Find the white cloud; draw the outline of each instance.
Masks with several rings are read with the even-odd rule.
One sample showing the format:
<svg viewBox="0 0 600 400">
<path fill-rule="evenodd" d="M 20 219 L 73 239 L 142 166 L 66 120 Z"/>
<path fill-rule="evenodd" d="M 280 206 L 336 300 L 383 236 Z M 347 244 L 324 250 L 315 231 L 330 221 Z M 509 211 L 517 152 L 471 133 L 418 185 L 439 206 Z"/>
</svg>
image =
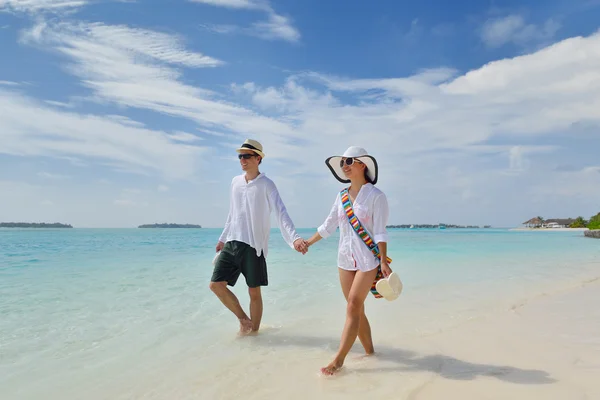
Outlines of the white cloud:
<svg viewBox="0 0 600 400">
<path fill-rule="evenodd" d="M 60 49 L 65 52 L 80 54 L 85 51 L 84 46 L 89 45 L 87 51 L 100 50 L 105 54 L 120 58 L 124 61 L 129 61 L 141 58 L 143 62 L 156 62 L 197 68 L 202 67 L 216 67 L 224 62 L 197 52 L 192 52 L 185 49 L 182 38 L 176 36 L 149 30 L 129 27 L 120 25 L 112 26 L 99 23 L 82 23 L 78 24 L 60 23 L 56 25 L 49 25 L 42 22 L 25 32 L 22 38 L 25 42 L 31 42 L 60 44 L 70 47 Z"/>
<path fill-rule="evenodd" d="M 33 36 L 39 44 L 67 56 L 69 69 L 99 100 L 184 118 L 197 123 L 199 131 L 213 135 L 207 144 L 232 149 L 232 157 L 221 161 L 222 154 L 204 154 L 211 169 L 211 178 L 221 183 L 219 173 L 229 173 L 237 166 L 233 151 L 243 137 L 253 137 L 264 143 L 267 157 L 263 166 L 277 183 L 285 199 L 297 206 L 289 212 L 302 217 L 295 221 L 301 226 L 316 226 L 326 214 L 338 187 L 322 163 L 327 156 L 343 152 L 350 144 L 362 145 L 378 158 L 381 168 L 380 184 L 393 204 L 391 223 L 412 222 L 484 223 L 521 222 L 552 195 L 553 180 L 564 172 L 554 171 L 555 164 L 569 161 L 565 153 L 573 150 L 580 134 L 579 123 L 595 129 L 600 121 L 600 34 L 572 38 L 527 55 L 496 61 L 463 74 L 448 67 L 421 71 L 412 76 L 383 79 L 356 79 L 309 73 L 290 77 L 282 86 L 263 87 L 253 82 L 235 84 L 228 93 L 217 93 L 183 83 L 180 73 L 170 62 L 132 58 L 127 51 L 114 46 L 82 29 L 63 24 L 46 26 Z M 0 125 L 10 127 L 8 136 L 0 130 L 0 151 L 16 154 L 38 154 L 99 159 L 156 174 L 166 172 L 188 177 L 194 174 L 200 148 L 191 145 L 192 135 L 185 132 L 160 132 L 108 117 L 86 116 L 54 110 L 22 96 L 10 97 L 8 90 L 0 100 Z M 586 186 L 586 195 L 598 194 L 596 162 L 589 158 L 584 162 L 592 172 L 580 173 L 575 181 Z M 196 195 L 208 204 L 226 204 L 227 189 L 220 188 L 221 194 L 204 190 Z M 203 216 L 205 226 L 222 226 L 226 206 Z M 113 193 L 106 203 L 112 206 L 114 199 L 135 201 L 121 193 Z M 554 204 L 558 208 L 569 201 L 567 189 Z M 203 208 L 191 203 L 188 209 L 178 208 L 179 215 Z M 577 205 L 590 208 L 588 200 L 578 197 Z M 179 189 L 172 188 L 168 190 L 179 198 Z M 297 187 L 310 187 L 310 193 L 302 192 Z"/>
<path fill-rule="evenodd" d="M 202 148 L 185 144 L 178 144 L 171 141 L 168 134 L 163 132 L 130 126 L 105 117 L 80 114 L 53 109 L 40 102 L 12 92 L 0 90 L 0 153 L 25 156 L 79 157 L 118 169 L 138 173 L 164 174 L 170 178 L 190 178 L 196 170 L 196 158 L 203 152 Z"/>
<path fill-rule="evenodd" d="M 291 42 L 298 42 L 301 37 L 300 32 L 294 27 L 290 18 L 276 13 L 268 1 L 234 0 L 188 0 L 193 2 L 228 8 L 237 9 L 260 10 L 267 14 L 267 20 L 253 23 L 250 27 L 242 27 L 235 25 L 210 25 L 204 24 L 200 26 L 215 33 L 227 34 L 240 33 L 254 36 L 268 40 L 283 40 Z"/>
<path fill-rule="evenodd" d="M 520 15 L 510 15 L 500 18 L 490 19 L 484 23 L 481 32 L 481 39 L 487 46 L 492 48 L 499 47 L 511 42 L 521 46 L 526 46 L 532 44 L 542 45 L 547 44 L 549 40 L 553 38 L 556 33 L 560 28 L 560 24 L 552 19 L 547 20 L 542 26 L 526 23 L 524 17 Z"/>
<path fill-rule="evenodd" d="M 71 177 L 67 175 L 50 173 L 45 171 L 42 171 L 37 174 L 40 177 L 53 180 L 61 180 L 68 179 Z"/>
<path fill-rule="evenodd" d="M 273 13 L 269 13 L 267 21 L 256 22 L 252 24 L 252 28 L 249 32 L 261 38 L 270 40 L 281 39 L 291 42 L 295 42 L 299 41 L 301 36 L 298 30 L 292 26 L 289 18 Z"/>
<path fill-rule="evenodd" d="M 113 201 L 113 203 L 118 206 L 122 206 L 126 207 L 135 206 L 137 203 L 135 201 L 128 199 L 118 199 Z"/>
<path fill-rule="evenodd" d="M 238 9 L 263 9 L 269 5 L 265 1 L 249 0 L 188 0 L 197 3 L 202 3 L 215 6 L 231 8 Z"/>
<path fill-rule="evenodd" d="M 485 207 L 522 209 L 527 213 L 530 202 L 528 196 L 534 189 L 551 185 L 553 173 L 539 171 L 542 166 L 558 162 L 564 155 L 566 144 L 556 145 L 552 138 L 566 135 L 574 144 L 579 133 L 577 124 L 583 121 L 590 126 L 600 127 L 600 33 L 586 38 L 573 38 L 528 55 L 494 62 L 460 76 L 455 71 L 443 69 L 423 72 L 412 77 L 385 79 L 349 79 L 310 74 L 304 74 L 290 80 L 282 87 L 260 87 L 256 84 L 236 85 L 233 92 L 240 96 L 249 95 L 254 104 L 293 126 L 303 139 L 299 145 L 306 163 L 296 162 L 299 172 L 317 174 L 322 168 L 322 161 L 326 156 L 340 153 L 351 144 L 362 144 L 380 160 L 383 186 L 389 189 L 391 197 L 401 198 L 405 208 L 394 212 L 396 220 L 408 220 L 409 216 L 435 212 L 435 198 L 445 198 L 449 209 L 465 218 L 476 217 L 471 210 Z M 309 82 L 324 84 L 328 91 L 301 84 L 307 77 Z M 416 204 L 430 204 L 432 208 L 419 210 Z M 595 194 L 600 190 L 587 187 Z M 445 173 L 450 165 L 453 173 Z M 457 210 L 468 207 L 469 212 Z"/>
<path fill-rule="evenodd" d="M 57 101 L 49 100 L 45 100 L 45 104 L 46 103 L 52 106 L 63 108 L 73 108 L 73 105 L 68 103 Z"/>
<path fill-rule="evenodd" d="M 165 192 L 169 191 L 169 187 L 165 185 L 159 185 L 157 189 L 160 192 Z"/>
<path fill-rule="evenodd" d="M 265 117 L 241 106 L 220 100 L 221 96 L 213 92 L 181 83 L 179 79 L 181 73 L 170 66 L 132 57 L 130 52 L 120 48 L 100 34 L 89 34 L 97 26 L 59 24 L 45 26 L 41 29 L 37 25 L 23 35 L 27 42 L 35 43 L 62 53 L 71 60 L 67 70 L 82 79 L 82 84 L 91 89 L 97 99 L 125 106 L 147 109 L 173 116 L 181 117 L 195 121 L 203 127 L 213 131 L 215 127 L 227 132 L 240 133 L 246 135 L 285 135 L 276 142 L 282 142 L 294 136 L 294 130 L 288 125 L 276 119 Z M 103 26 L 100 31 L 112 38 L 112 26 Z M 127 48 L 136 49 L 137 42 L 129 37 Z M 122 27 L 115 27 L 116 31 L 123 32 Z M 182 135 L 170 138 L 176 141 Z M 139 46 L 144 48 L 145 41 Z M 188 141 L 192 138 L 186 135 Z"/>
<path fill-rule="evenodd" d="M 185 132 L 176 132 L 170 135 L 169 134 L 169 138 L 174 141 L 181 142 L 190 143 L 197 142 L 203 140 L 199 136 Z"/>
<path fill-rule="evenodd" d="M 4 10 L 12 12 L 27 12 L 32 13 L 44 11 L 61 11 L 75 9 L 85 5 L 89 1 L 81 0 L 0 0 L 0 11 Z"/>
<path fill-rule="evenodd" d="M 19 83 L 11 81 L 8 81 L 0 80 L 0 85 L 3 86 L 19 86 Z"/>
</svg>

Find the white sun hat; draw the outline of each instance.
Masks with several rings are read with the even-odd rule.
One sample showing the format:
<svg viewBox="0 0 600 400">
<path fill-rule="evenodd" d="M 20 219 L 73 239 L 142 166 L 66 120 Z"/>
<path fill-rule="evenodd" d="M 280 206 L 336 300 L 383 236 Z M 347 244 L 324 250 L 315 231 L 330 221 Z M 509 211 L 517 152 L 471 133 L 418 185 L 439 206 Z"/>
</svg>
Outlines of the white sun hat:
<svg viewBox="0 0 600 400">
<path fill-rule="evenodd" d="M 215 266 L 218 259 L 221 253 L 221 251 L 217 251 L 215 255 L 212 262 L 213 266 Z"/>
<path fill-rule="evenodd" d="M 383 296 L 387 301 L 392 301 L 398 298 L 402 291 L 403 285 L 398 275 L 393 271 L 387 278 L 383 278 L 376 282 L 376 289 L 379 294 Z"/>
<path fill-rule="evenodd" d="M 368 154 L 368 152 L 363 148 L 356 146 L 351 146 L 340 156 L 334 156 L 327 158 L 325 162 L 337 180 L 343 183 L 349 183 L 350 181 L 345 175 L 340 164 L 341 160 L 348 158 L 354 158 L 358 159 L 366 165 L 368 169 L 367 173 L 370 179 L 372 184 L 376 184 L 378 179 L 378 165 L 376 159 Z"/>
<path fill-rule="evenodd" d="M 262 145 L 258 141 L 251 139 L 246 139 L 244 143 L 242 144 L 240 148 L 239 148 L 235 150 L 239 153 L 244 150 L 250 150 L 254 152 L 260 156 L 264 159 L 265 158 L 265 154 L 263 153 L 263 149 Z"/>
</svg>

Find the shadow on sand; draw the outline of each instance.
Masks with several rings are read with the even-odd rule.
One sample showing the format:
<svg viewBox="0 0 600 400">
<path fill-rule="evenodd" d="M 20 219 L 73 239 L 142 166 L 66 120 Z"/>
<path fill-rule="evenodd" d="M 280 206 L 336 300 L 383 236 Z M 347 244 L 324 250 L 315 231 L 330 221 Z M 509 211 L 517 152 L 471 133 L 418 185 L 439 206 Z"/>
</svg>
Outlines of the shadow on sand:
<svg viewBox="0 0 600 400">
<path fill-rule="evenodd" d="M 520 384 L 549 384 L 557 381 L 546 372 L 539 370 L 527 370 L 514 367 L 473 363 L 440 354 L 426 355 L 420 355 L 415 352 L 386 346 L 377 346 L 374 357 L 379 360 L 396 363 L 397 367 L 365 368 L 352 368 L 353 372 L 369 373 L 376 372 L 409 371 L 421 371 L 435 373 L 447 379 L 460 380 L 472 380 L 478 377 L 493 377 L 508 382 Z M 339 344 L 339 339 L 323 337 L 297 336 L 288 336 L 276 333 L 263 334 L 265 333 L 247 338 L 259 345 L 265 346 L 298 347 L 304 347 L 336 350 Z"/>
</svg>

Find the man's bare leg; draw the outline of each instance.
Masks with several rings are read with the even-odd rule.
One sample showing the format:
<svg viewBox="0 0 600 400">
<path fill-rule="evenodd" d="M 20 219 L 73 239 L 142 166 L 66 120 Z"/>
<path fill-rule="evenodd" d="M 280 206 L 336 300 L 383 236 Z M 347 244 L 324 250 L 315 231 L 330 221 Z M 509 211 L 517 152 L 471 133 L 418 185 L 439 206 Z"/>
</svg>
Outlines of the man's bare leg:
<svg viewBox="0 0 600 400">
<path fill-rule="evenodd" d="M 372 338 L 370 325 L 366 316 L 364 309 L 364 303 L 363 306 L 359 326 L 358 337 L 365 350 L 366 355 L 370 355 L 374 353 L 374 348 Z M 343 293 L 347 302 L 354 278 L 357 271 L 350 271 L 338 268 L 339 272 L 340 281 Z"/>
<path fill-rule="evenodd" d="M 263 312 L 263 304 L 260 285 L 259 287 L 249 288 L 250 304 L 250 311 L 252 326 L 252 331 L 256 332 L 259 330 Z"/>
<path fill-rule="evenodd" d="M 322 374 L 332 375 L 339 371 L 343 364 L 347 355 L 355 341 L 358 335 L 361 313 L 364 309 L 364 302 L 369 292 L 374 279 L 377 273 L 377 269 L 367 272 L 357 271 L 348 296 L 348 300 L 346 316 L 346 321 L 339 349 L 333 361 L 327 366 L 321 369 Z"/>
<path fill-rule="evenodd" d="M 211 282 L 209 287 L 226 307 L 236 315 L 240 323 L 240 333 L 245 334 L 249 333 L 252 329 L 252 323 L 250 319 L 243 310 L 235 294 L 228 289 L 227 282 L 223 281 L 224 282 Z"/>
</svg>

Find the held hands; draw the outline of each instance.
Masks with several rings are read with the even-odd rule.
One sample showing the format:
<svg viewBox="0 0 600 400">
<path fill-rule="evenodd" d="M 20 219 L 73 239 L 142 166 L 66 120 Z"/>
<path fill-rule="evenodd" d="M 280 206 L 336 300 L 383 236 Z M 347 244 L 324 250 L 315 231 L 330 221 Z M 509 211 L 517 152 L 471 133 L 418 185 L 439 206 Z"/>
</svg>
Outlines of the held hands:
<svg viewBox="0 0 600 400">
<path fill-rule="evenodd" d="M 296 251 L 300 252 L 305 255 L 307 251 L 309 246 L 307 241 L 303 239 L 297 239 L 294 243 L 294 247 Z M 219 241 L 216 246 L 216 252 L 218 252 L 222 250 L 224 246 L 224 243 Z"/>
<path fill-rule="evenodd" d="M 303 239 L 300 238 L 293 242 L 295 250 L 303 254 L 304 256 L 308 250 L 308 248 L 309 246 L 307 241 Z"/>
</svg>

